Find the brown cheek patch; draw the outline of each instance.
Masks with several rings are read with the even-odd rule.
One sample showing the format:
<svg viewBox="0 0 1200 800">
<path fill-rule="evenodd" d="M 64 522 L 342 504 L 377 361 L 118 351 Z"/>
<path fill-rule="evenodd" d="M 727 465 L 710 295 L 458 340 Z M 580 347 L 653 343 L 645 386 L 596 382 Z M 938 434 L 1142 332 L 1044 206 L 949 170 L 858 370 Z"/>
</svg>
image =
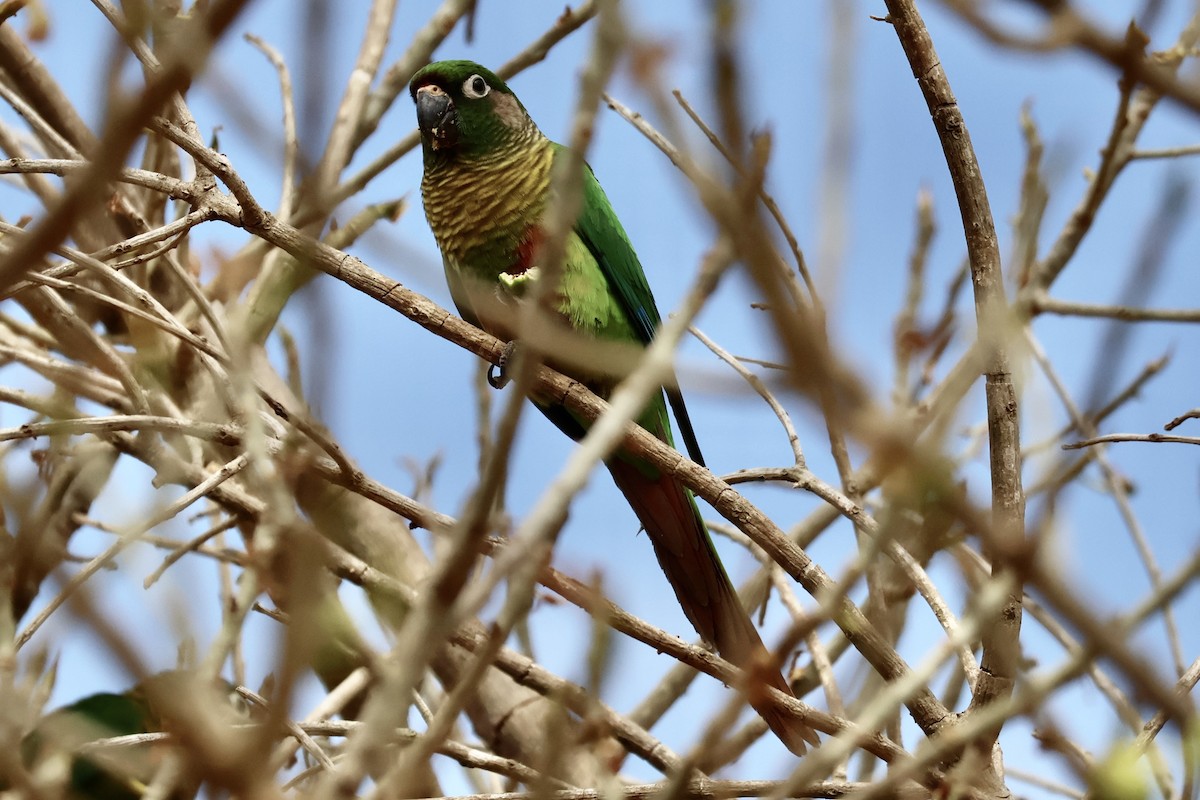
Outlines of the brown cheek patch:
<svg viewBox="0 0 1200 800">
<path fill-rule="evenodd" d="M 493 107 L 497 116 L 505 126 L 515 129 L 519 129 L 525 124 L 526 116 L 515 97 L 501 92 L 492 92 L 491 95 Z"/>
</svg>

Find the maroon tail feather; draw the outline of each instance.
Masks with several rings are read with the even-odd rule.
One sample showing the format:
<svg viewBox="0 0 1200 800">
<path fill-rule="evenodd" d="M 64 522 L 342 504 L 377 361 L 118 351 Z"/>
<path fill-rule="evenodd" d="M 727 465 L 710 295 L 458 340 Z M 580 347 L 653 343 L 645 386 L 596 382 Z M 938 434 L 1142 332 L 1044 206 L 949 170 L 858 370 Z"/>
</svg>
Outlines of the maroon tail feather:
<svg viewBox="0 0 1200 800">
<path fill-rule="evenodd" d="M 631 505 L 648 534 L 660 566 L 666 575 L 686 615 L 702 638 L 712 644 L 723 658 L 789 696 L 793 693 L 778 670 L 770 668 L 769 654 L 740 600 L 719 559 L 693 500 L 681 484 L 669 476 L 650 477 L 634 464 L 616 457 L 607 464 L 615 482 Z M 806 753 L 806 743 L 817 745 L 819 740 L 811 728 L 785 711 L 774 707 L 765 696 L 749 687 L 749 701 L 779 739 L 797 756 Z"/>
</svg>

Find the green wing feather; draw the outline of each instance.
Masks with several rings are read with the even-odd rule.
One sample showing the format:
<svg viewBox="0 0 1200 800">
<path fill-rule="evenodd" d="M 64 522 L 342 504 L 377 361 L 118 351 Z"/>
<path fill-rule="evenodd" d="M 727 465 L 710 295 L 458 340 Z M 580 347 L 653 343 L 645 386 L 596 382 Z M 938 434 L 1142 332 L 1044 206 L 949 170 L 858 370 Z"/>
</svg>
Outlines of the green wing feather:
<svg viewBox="0 0 1200 800">
<path fill-rule="evenodd" d="M 598 263 L 613 293 L 625 311 L 642 343 L 649 344 L 662 322 L 644 271 L 630 242 L 606 195 L 589 166 L 585 165 L 583 177 L 583 207 L 574 230 Z M 703 466 L 704 460 L 683 397 L 677 386 L 670 386 L 666 392 L 687 450 L 692 459 Z M 556 144 L 556 158 L 564 156 L 567 149 Z M 664 435 L 670 441 L 668 429 Z"/>
<path fill-rule="evenodd" d="M 21 745 L 23 761 L 31 767 L 37 763 L 58 753 L 73 754 L 79 747 L 98 739 L 149 732 L 155 730 L 148 707 L 126 694 L 101 693 L 86 697 L 67 707 L 54 712 L 42 720 L 36 729 L 24 738 Z M 145 782 L 153 776 L 154 766 L 149 757 L 150 748 L 123 748 L 95 754 L 94 758 L 76 754 L 71 760 L 68 796 L 72 800 L 138 800 Z"/>
<path fill-rule="evenodd" d="M 36 769 L 49 758 L 70 757 L 70 776 L 64 800 L 139 800 L 156 773 L 167 751 L 167 744 L 157 743 L 123 746 L 81 754 L 80 749 L 93 742 L 113 737 L 164 731 L 172 724 L 170 703 L 163 705 L 164 695 L 179 703 L 183 697 L 195 702 L 208 702 L 195 694 L 198 686 L 186 671 L 172 670 L 150 676 L 124 694 L 100 693 L 85 697 L 44 717 L 21 742 L 21 756 L 27 768 Z M 223 680 L 216 685 L 231 704 L 230 723 L 245 721 L 247 717 L 237 705 L 244 702 Z M 194 796 L 199 784 L 193 776 L 186 776 L 169 797 L 175 800 Z"/>
</svg>

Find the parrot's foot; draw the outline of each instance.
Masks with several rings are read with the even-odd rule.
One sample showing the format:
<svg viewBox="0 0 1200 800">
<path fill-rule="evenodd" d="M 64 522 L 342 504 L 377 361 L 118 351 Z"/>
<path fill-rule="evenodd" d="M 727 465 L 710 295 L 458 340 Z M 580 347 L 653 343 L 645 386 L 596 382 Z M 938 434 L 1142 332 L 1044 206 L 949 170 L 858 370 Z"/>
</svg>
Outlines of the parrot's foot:
<svg viewBox="0 0 1200 800">
<path fill-rule="evenodd" d="M 505 345 L 497 364 L 488 366 L 487 381 L 491 387 L 498 390 L 503 388 L 511 381 L 511 377 L 508 373 L 508 366 L 512 361 L 516 346 L 516 341 L 509 341 Z"/>
<path fill-rule="evenodd" d="M 498 276 L 501 285 L 512 295 L 523 296 L 529 288 L 535 284 L 540 276 L 540 267 L 532 266 L 518 273 L 501 272 Z"/>
</svg>

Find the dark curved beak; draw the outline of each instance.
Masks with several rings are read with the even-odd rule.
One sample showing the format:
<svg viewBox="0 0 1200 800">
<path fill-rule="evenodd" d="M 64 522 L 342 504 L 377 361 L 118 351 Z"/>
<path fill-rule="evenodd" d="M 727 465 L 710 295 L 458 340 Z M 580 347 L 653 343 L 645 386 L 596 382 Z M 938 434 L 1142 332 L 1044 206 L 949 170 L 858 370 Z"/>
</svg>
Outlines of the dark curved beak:
<svg viewBox="0 0 1200 800">
<path fill-rule="evenodd" d="M 416 91 L 417 118 L 420 130 L 434 150 L 446 149 L 454 145 L 457 140 L 458 128 L 458 116 L 457 111 L 449 95 L 434 86 L 423 86 Z"/>
</svg>

